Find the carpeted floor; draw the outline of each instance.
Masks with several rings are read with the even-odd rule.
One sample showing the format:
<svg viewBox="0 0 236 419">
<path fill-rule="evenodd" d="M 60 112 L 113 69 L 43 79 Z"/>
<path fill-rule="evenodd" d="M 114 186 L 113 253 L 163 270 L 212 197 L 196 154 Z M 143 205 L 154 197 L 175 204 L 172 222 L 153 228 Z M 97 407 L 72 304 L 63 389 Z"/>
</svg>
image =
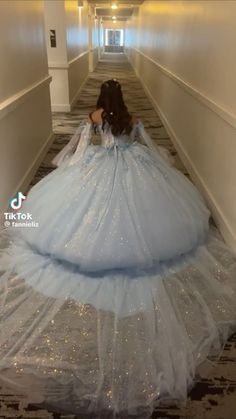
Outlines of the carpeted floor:
<svg viewBox="0 0 236 419">
<path fill-rule="evenodd" d="M 32 181 L 31 186 L 36 183 L 54 169 L 51 163 L 52 158 L 69 140 L 81 120 L 83 120 L 95 106 L 96 100 L 101 82 L 110 78 L 117 78 L 122 84 L 126 103 L 131 113 L 142 119 L 143 123 L 153 139 L 170 150 L 176 160 L 176 167 L 188 175 L 177 154 L 168 136 L 162 123 L 145 94 L 140 83 L 134 73 L 131 67 L 124 56 L 119 54 L 104 55 L 95 72 L 90 74 L 88 79 L 72 112 L 68 113 L 53 113 L 53 121 L 55 140 L 53 144 Z M 161 406 L 153 412 L 152 419 L 236 419 L 236 333 L 227 343 L 219 359 L 212 359 L 207 361 L 198 369 L 194 386 L 189 395 L 187 405 L 182 407 Z M 75 419 L 76 416 L 53 412 L 38 406 L 28 405 L 24 396 L 15 396 L 7 389 L 0 388 L 0 419 L 10 418 L 71 419 Z M 83 417 L 78 419 L 87 419 Z"/>
</svg>

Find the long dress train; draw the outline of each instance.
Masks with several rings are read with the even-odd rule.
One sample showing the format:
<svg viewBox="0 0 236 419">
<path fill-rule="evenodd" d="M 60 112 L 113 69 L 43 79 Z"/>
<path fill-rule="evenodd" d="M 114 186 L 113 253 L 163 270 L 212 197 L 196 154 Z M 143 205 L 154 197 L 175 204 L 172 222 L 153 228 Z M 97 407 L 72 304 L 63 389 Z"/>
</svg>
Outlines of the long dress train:
<svg viewBox="0 0 236 419">
<path fill-rule="evenodd" d="M 236 263 L 234 257 L 215 230 L 209 227 L 209 212 L 200 194 L 188 179 L 171 166 L 165 153 L 152 142 L 141 122 L 135 124 L 131 134 L 114 137 L 108 126 L 98 128 L 103 145 L 91 145 L 93 126 L 87 122 L 79 127 L 69 143 L 54 160 L 57 168 L 32 188 L 20 211 L 31 215 L 38 227 L 12 226 L 2 231 L 2 248 L 0 252 L 0 302 L 1 306 L 0 333 L 0 381 L 28 395 L 30 401 L 41 402 L 78 414 L 84 418 L 91 413 L 93 418 L 148 418 L 156 404 L 164 400 L 186 400 L 188 390 L 192 385 L 196 367 L 211 354 L 217 354 L 236 325 Z"/>
</svg>

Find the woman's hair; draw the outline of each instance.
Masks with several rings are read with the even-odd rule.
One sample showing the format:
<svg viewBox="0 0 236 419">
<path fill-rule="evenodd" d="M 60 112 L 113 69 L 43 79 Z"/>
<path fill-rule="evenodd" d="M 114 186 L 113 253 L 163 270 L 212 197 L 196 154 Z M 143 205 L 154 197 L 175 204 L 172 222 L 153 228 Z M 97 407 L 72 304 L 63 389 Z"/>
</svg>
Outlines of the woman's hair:
<svg viewBox="0 0 236 419">
<path fill-rule="evenodd" d="M 115 136 L 122 134 L 127 134 L 129 135 L 132 129 L 132 118 L 124 102 L 120 83 L 117 80 L 113 79 L 102 83 L 99 97 L 97 101 L 97 109 L 103 109 L 102 116 L 103 123 L 102 128 L 104 129 L 106 122 L 110 125 L 112 134 Z"/>
</svg>

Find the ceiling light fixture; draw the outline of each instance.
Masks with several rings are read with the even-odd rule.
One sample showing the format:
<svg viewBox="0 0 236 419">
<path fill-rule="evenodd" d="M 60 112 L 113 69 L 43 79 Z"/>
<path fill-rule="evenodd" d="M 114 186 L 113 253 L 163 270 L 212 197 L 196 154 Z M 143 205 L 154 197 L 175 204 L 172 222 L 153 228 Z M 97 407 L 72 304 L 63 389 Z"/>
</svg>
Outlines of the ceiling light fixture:
<svg viewBox="0 0 236 419">
<path fill-rule="evenodd" d="M 118 5 L 115 3 L 114 2 L 111 6 L 112 9 L 118 9 Z"/>
<path fill-rule="evenodd" d="M 112 20 L 116 20 L 116 16 L 112 16 Z"/>
</svg>

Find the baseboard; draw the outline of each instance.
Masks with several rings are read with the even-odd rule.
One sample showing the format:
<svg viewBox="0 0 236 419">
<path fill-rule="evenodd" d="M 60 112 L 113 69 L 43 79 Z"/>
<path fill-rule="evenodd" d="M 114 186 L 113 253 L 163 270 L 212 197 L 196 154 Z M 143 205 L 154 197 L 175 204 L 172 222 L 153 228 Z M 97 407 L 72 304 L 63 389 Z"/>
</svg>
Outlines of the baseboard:
<svg viewBox="0 0 236 419">
<path fill-rule="evenodd" d="M 52 104 L 51 107 L 52 112 L 70 112 L 71 110 L 71 105 L 67 104 Z"/>
<path fill-rule="evenodd" d="M 236 238 L 234 233 L 232 229 L 212 194 L 211 193 L 197 169 L 186 152 L 180 140 L 176 134 L 172 126 L 157 102 L 148 88 L 141 78 L 138 72 L 133 66 L 131 61 L 129 60 L 136 74 L 144 89 L 146 94 L 151 102 L 157 113 L 160 117 L 167 132 L 176 149 L 179 154 L 181 159 L 189 172 L 191 177 L 198 188 L 207 201 L 212 214 L 215 221 L 225 240 L 234 252 L 236 255 Z"/>
</svg>

